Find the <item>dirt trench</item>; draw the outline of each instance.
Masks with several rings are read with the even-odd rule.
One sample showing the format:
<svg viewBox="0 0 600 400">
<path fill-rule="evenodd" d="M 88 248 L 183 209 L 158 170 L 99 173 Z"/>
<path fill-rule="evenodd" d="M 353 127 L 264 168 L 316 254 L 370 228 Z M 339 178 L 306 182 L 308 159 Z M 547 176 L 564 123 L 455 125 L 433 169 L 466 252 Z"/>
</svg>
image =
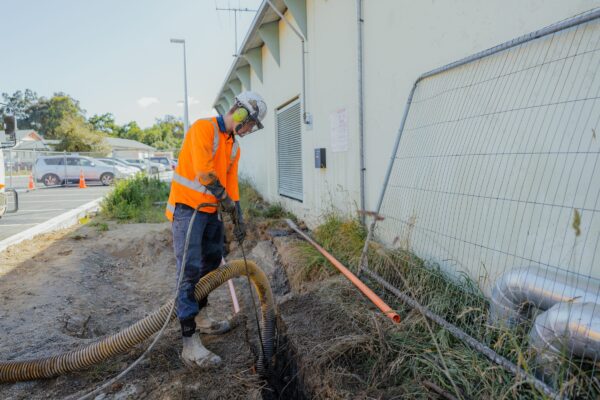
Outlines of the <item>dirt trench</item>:
<svg viewBox="0 0 600 400">
<path fill-rule="evenodd" d="M 90 224 L 44 235 L 12 247 L 0 254 L 0 338 L 0 360 L 13 360 L 43 357 L 78 348 L 130 325 L 158 308 L 172 296 L 175 282 L 175 265 L 169 224 L 110 224 L 106 232 Z M 351 338 L 358 334 L 352 324 L 347 324 L 325 292 L 336 286 L 334 291 L 352 290 L 346 282 L 336 279 L 317 290 L 290 288 L 288 266 L 294 263 L 294 255 L 289 250 L 297 240 L 285 229 L 271 229 L 255 226 L 245 247 L 248 258 L 255 261 L 269 277 L 278 307 L 276 352 L 268 381 L 257 378 L 254 366 L 259 349 L 256 325 L 246 278 L 236 278 L 234 284 L 243 311 L 233 319 L 235 326 L 228 334 L 202 337 L 205 345 L 223 358 L 223 365 L 216 370 L 198 371 L 187 369 L 179 359 L 180 345 L 179 327 L 172 323 L 154 349 L 140 365 L 96 399 L 266 399 L 363 398 L 356 388 L 360 383 L 349 381 L 347 377 L 325 376 L 322 372 L 328 356 L 325 344 L 336 343 L 337 338 Z M 142 353 L 149 343 L 145 342 L 114 358 L 84 370 L 49 379 L 0 385 L 0 399 L 19 399 L 78 398 L 119 373 Z M 232 317 L 232 302 L 225 284 L 209 295 L 210 314 L 216 319 Z M 228 259 L 242 258 L 240 249 L 233 244 Z"/>
<path fill-rule="evenodd" d="M 2 299 L 0 310 L 0 360 L 12 360 L 44 357 L 77 348 L 128 326 L 156 309 L 173 295 L 175 271 L 169 224 L 110 224 L 108 231 L 101 231 L 90 224 L 40 236 L 0 253 L 0 295 Z M 153 352 L 141 365 L 97 399 L 131 399 L 136 398 L 177 399 L 182 398 L 216 399 L 281 398 L 266 382 L 259 380 L 253 370 L 256 353 L 256 330 L 249 307 L 248 287 L 245 279 L 237 278 L 234 283 L 243 309 L 233 331 L 221 336 L 203 336 L 205 345 L 223 358 L 223 366 L 217 370 L 201 372 L 187 370 L 179 358 L 180 342 L 177 324 L 171 324 Z M 36 399 L 76 397 L 84 394 L 118 373 L 139 356 L 148 343 L 144 343 L 127 352 L 91 368 L 51 379 L 0 385 L 0 399 Z M 249 249 L 249 258 L 258 261 L 270 275 L 276 295 L 287 293 L 285 275 L 270 258 L 268 244 L 260 243 Z M 227 289 L 222 287 L 209 296 L 211 315 L 216 318 L 231 318 L 231 301 Z"/>
</svg>

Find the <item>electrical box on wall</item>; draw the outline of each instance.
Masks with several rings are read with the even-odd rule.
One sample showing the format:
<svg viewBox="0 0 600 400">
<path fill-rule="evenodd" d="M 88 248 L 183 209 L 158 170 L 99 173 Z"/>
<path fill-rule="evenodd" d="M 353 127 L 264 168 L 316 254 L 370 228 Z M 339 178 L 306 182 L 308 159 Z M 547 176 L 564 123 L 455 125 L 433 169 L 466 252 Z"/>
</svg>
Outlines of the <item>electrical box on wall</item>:
<svg viewBox="0 0 600 400">
<path fill-rule="evenodd" d="M 326 168 L 326 149 L 324 148 L 319 148 L 315 149 L 315 168 Z"/>
</svg>

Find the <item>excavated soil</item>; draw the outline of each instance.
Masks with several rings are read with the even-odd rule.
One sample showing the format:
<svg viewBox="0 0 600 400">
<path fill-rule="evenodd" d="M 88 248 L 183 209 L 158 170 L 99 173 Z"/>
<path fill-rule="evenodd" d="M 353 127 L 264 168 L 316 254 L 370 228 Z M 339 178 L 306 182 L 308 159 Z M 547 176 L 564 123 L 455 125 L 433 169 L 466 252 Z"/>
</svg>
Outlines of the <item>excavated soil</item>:
<svg viewBox="0 0 600 400">
<path fill-rule="evenodd" d="M 384 398 L 366 389 L 368 384 L 361 381 L 360 372 L 339 363 L 347 354 L 370 340 L 348 314 L 348 305 L 371 314 L 369 306 L 346 280 L 336 277 L 327 281 L 290 289 L 288 278 L 298 267 L 292 249 L 297 241 L 288 231 L 256 224 L 245 247 L 248 258 L 257 262 L 269 277 L 278 307 L 278 335 L 273 371 L 267 382 L 258 379 L 253 369 L 259 344 L 246 278 L 236 278 L 235 285 L 243 312 L 235 318 L 236 327 L 228 334 L 202 337 L 205 345 L 223 358 L 223 365 L 216 370 L 202 371 L 187 369 L 179 359 L 180 341 L 178 324 L 172 323 L 149 356 L 129 374 L 95 399 L 239 399 Z M 169 224 L 109 224 L 109 231 L 100 231 L 90 224 L 43 235 L 0 252 L 0 360 L 16 360 L 43 357 L 78 348 L 130 325 L 158 308 L 172 296 L 175 283 L 175 265 Z M 115 376 L 135 360 L 150 343 L 146 342 L 112 359 L 84 370 L 51 379 L 0 385 L 0 399 L 19 399 L 78 398 Z M 232 301 L 225 285 L 209 295 L 210 314 L 216 319 L 232 317 Z M 229 259 L 241 258 L 241 250 L 233 244 Z"/>
<path fill-rule="evenodd" d="M 12 360 L 44 357 L 77 348 L 130 325 L 159 307 L 172 296 L 175 283 L 175 265 L 169 224 L 110 224 L 108 231 L 102 232 L 91 226 L 78 227 L 44 235 L 10 248 L 0 254 L 0 293 L 2 300 L 0 311 L 0 360 Z M 178 325 L 173 323 L 146 360 L 100 399 L 148 398 L 153 399 L 235 399 L 262 398 L 261 390 L 265 383 L 256 378 L 252 371 L 255 359 L 252 346 L 256 347 L 256 334 L 251 313 L 244 309 L 236 327 L 225 335 L 203 337 L 206 346 L 224 359 L 223 367 L 212 371 L 197 371 L 186 368 L 179 359 L 180 343 Z M 148 343 L 143 343 L 126 353 L 86 370 L 51 379 L 0 385 L 0 399 L 37 399 L 78 397 L 117 374 L 142 353 Z M 227 287 L 220 287 L 209 296 L 211 315 L 217 319 L 231 317 L 232 305 Z M 234 283 L 243 308 L 250 304 L 246 281 L 239 278 Z"/>
</svg>

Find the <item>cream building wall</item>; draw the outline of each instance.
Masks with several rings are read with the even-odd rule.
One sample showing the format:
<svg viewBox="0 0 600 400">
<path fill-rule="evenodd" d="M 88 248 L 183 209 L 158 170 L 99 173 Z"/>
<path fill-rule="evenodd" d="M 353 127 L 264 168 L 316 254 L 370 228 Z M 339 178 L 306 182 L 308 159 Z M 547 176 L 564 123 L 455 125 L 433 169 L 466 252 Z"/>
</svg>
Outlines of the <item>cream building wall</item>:
<svg viewBox="0 0 600 400">
<path fill-rule="evenodd" d="M 367 209 L 375 208 L 407 99 L 415 80 L 423 73 L 589 10 L 600 6 L 600 0 L 498 0 L 488 1 L 466 0 L 440 1 L 381 0 L 373 1 L 364 0 L 364 20 L 365 127 L 366 137 L 365 144 Z"/>
<path fill-rule="evenodd" d="M 262 46 L 262 59 L 263 77 L 262 82 L 253 69 L 251 73 L 251 89 L 259 93 L 263 96 L 269 107 L 269 111 L 263 124 L 265 128 L 257 133 L 244 138 L 239 142 L 242 153 L 240 160 L 239 174 L 250 179 L 263 196 L 271 202 L 282 202 L 288 208 L 301 215 L 307 215 L 310 211 L 310 194 L 305 195 L 305 202 L 301 203 L 281 197 L 278 193 L 277 166 L 276 110 L 282 106 L 299 97 L 301 92 L 301 58 L 300 41 L 290 28 L 283 21 L 279 21 L 280 51 L 280 65 L 276 62 L 266 46 Z M 304 168 L 306 172 L 307 151 L 303 151 Z M 286 17 L 290 22 L 295 23 L 287 12 Z M 309 143 L 303 139 L 303 145 L 306 149 Z"/>
<path fill-rule="evenodd" d="M 262 83 L 255 73 L 251 72 L 251 88 L 263 95 L 269 107 L 264 130 L 255 135 L 248 136 L 241 141 L 242 155 L 239 173 L 250 178 L 264 197 L 273 202 L 279 202 L 309 223 L 317 223 L 320 216 L 333 206 L 347 212 L 355 212 L 359 203 L 359 169 L 357 125 L 357 97 L 356 34 L 355 25 L 347 22 L 355 19 L 355 9 L 347 6 L 347 1 L 318 1 L 307 4 L 309 15 L 307 41 L 307 110 L 313 117 L 313 126 L 302 125 L 302 149 L 304 198 L 301 202 L 278 195 L 277 170 L 276 110 L 301 96 L 301 41 L 283 21 L 279 21 L 280 43 L 280 66 L 274 59 L 267 48 L 263 45 L 263 78 Z M 327 169 L 314 168 L 314 148 L 330 148 L 330 113 L 346 109 L 349 120 L 349 143 L 347 151 L 335 153 L 327 150 Z M 330 19 L 332 15 L 339 19 L 339 25 L 332 26 Z M 292 17 L 286 12 L 287 21 L 296 24 Z"/>
<path fill-rule="evenodd" d="M 360 168 L 358 126 L 358 81 L 356 3 L 350 0 L 307 0 L 307 110 L 313 117 L 313 126 L 302 125 L 302 145 L 304 202 L 300 202 L 279 196 L 277 184 L 275 110 L 301 95 L 301 41 L 283 21 L 279 21 L 280 65 L 275 60 L 265 45 L 262 49 L 263 69 L 262 83 L 253 70 L 251 74 L 252 88 L 264 96 L 270 109 L 263 132 L 242 139 L 243 154 L 240 173 L 250 178 L 269 201 L 280 202 L 311 224 L 318 222 L 320 216 L 333 207 L 346 212 L 355 212 L 360 203 Z M 600 0 L 565 1 L 561 0 L 497 0 L 484 2 L 473 0 L 438 1 L 382 0 L 365 0 L 363 4 L 364 24 L 364 92 L 365 175 L 366 209 L 373 210 L 376 206 L 393 145 L 410 90 L 416 78 L 422 73 L 593 8 L 600 6 Z M 345 109 L 348 117 L 349 142 L 347 152 L 331 152 L 330 114 Z M 327 169 L 314 168 L 314 148 L 326 147 Z M 293 18 L 288 11 L 285 17 L 297 27 Z"/>
<path fill-rule="evenodd" d="M 262 47 L 263 79 L 251 72 L 251 88 L 264 96 L 270 108 L 263 131 L 242 139 L 241 174 L 251 179 L 257 188 L 268 201 L 281 203 L 312 226 L 318 225 L 322 215 L 333 208 L 355 216 L 360 203 L 360 169 L 358 115 L 358 83 L 356 2 L 351 0 L 307 0 L 306 85 L 306 110 L 312 117 L 312 125 L 302 125 L 303 202 L 278 195 L 277 165 L 276 110 L 302 95 L 301 79 L 302 73 L 300 40 L 283 21 L 279 21 L 280 65 L 276 62 L 266 46 Z M 364 0 L 364 120 L 366 175 L 366 210 L 375 210 L 408 96 L 417 77 L 425 72 L 600 6 L 600 1 L 586 0 L 496 0 L 483 2 L 472 0 L 422 1 L 396 0 Z M 538 240 L 510 234 L 512 227 L 504 221 L 493 221 L 494 226 L 502 226 L 501 230 L 490 232 L 490 220 L 471 221 L 476 226 L 449 224 L 448 236 L 464 237 L 473 242 L 483 238 L 494 244 L 537 254 L 553 254 L 547 263 L 561 265 L 563 247 L 576 246 L 569 241 L 548 241 L 541 236 Z M 479 253 L 479 248 L 466 248 L 458 263 L 476 279 L 483 258 L 490 269 L 491 278 L 521 262 L 518 258 Z M 422 210 L 428 198 L 415 198 L 410 203 L 411 212 L 428 216 L 432 228 L 437 221 L 467 220 L 470 204 L 454 203 L 436 211 Z M 347 112 L 349 140 L 347 151 L 332 152 L 330 117 L 341 109 Z M 590 271 L 586 262 L 595 257 L 596 248 L 591 248 L 579 260 L 579 272 L 600 277 L 600 271 Z M 315 148 L 326 148 L 327 169 L 315 169 L 313 157 Z M 444 253 L 422 241 L 418 253 L 442 260 Z M 458 183 L 467 171 L 457 169 L 442 183 L 449 189 Z M 540 216 L 532 224 L 552 220 L 551 216 Z M 416 165 L 406 167 L 426 171 L 428 166 Z M 286 19 L 296 25 L 292 15 L 286 11 Z M 445 175 L 443 170 L 430 170 L 431 174 Z M 441 144 L 437 143 L 428 150 L 440 149 Z M 506 214 L 517 215 L 515 210 L 507 209 Z M 564 218 L 568 224 L 569 214 Z"/>
</svg>

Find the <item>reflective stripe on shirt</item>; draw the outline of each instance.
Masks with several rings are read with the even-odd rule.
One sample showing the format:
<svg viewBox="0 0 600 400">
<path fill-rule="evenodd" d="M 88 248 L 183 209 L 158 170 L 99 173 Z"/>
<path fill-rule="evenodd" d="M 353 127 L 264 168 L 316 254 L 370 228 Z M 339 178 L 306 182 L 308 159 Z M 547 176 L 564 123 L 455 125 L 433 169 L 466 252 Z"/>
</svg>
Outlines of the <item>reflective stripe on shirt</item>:
<svg viewBox="0 0 600 400">
<path fill-rule="evenodd" d="M 174 170 L 172 179 L 179 184 L 189 189 L 205 194 L 213 194 L 206 187 L 199 182 L 189 179 L 180 175 Z"/>
<path fill-rule="evenodd" d="M 227 169 L 227 171 L 228 173 L 235 161 L 239 147 L 239 143 L 238 141 L 234 141 L 231 151 L 230 162 Z"/>
<path fill-rule="evenodd" d="M 171 205 L 173 204 L 167 203 L 166 208 L 169 211 L 174 214 L 175 210 L 175 206 Z"/>
<path fill-rule="evenodd" d="M 219 142 L 219 132 L 220 132 L 216 124 L 211 120 L 209 120 L 211 123 L 213 127 L 214 138 L 213 145 L 213 157 L 214 157 L 218 148 Z"/>
</svg>

